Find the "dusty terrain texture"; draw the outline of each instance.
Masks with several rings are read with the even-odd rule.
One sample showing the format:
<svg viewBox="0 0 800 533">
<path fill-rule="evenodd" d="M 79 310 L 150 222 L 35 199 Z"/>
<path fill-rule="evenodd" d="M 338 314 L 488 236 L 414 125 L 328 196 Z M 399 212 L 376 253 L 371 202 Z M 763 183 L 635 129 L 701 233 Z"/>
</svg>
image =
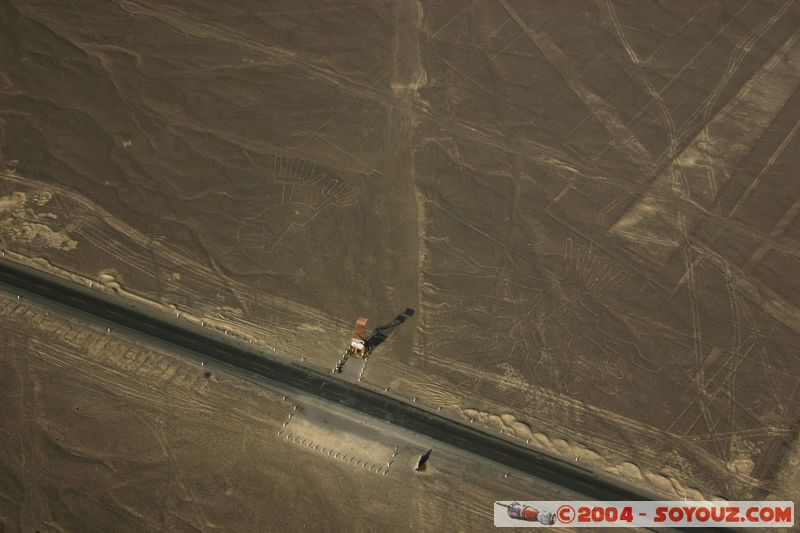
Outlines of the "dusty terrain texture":
<svg viewBox="0 0 800 533">
<path fill-rule="evenodd" d="M 84 1 L 62 2 L 0 1 L 0 237 L 8 252 L 92 284 L 176 309 L 329 370 L 336 364 L 355 316 L 368 316 L 387 336 L 357 375 L 443 411 L 479 423 L 674 496 L 762 497 L 778 489 L 797 445 L 799 413 L 800 272 L 800 148 L 800 5 L 790 0 L 678 2 L 357 2 L 343 3 Z M 416 313 L 396 321 L 407 307 Z"/>
<path fill-rule="evenodd" d="M 408 434 L 327 408 L 310 399 L 289 395 L 220 372 L 188 357 L 167 353 L 129 337 L 72 318 L 0 292 L 0 396 L 0 530 L 9 532 L 206 531 L 486 531 L 492 524 L 493 501 L 515 494 L 536 494 L 542 497 L 568 499 L 574 495 L 518 474 L 507 476 L 499 467 L 435 446 L 424 472 L 413 471 L 419 455 L 431 445 Z"/>
</svg>

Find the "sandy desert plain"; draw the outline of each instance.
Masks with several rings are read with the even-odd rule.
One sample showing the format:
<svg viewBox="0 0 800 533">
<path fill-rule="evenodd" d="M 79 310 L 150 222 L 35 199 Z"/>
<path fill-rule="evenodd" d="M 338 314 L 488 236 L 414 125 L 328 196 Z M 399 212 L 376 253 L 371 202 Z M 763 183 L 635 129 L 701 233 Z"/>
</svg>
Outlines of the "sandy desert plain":
<svg viewBox="0 0 800 533">
<path fill-rule="evenodd" d="M 0 244 L 9 258 L 229 331 L 327 372 L 337 363 L 356 315 L 387 333 L 364 367 L 351 360 L 344 378 L 362 380 L 546 451 L 562 455 L 670 498 L 800 499 L 800 275 L 800 4 L 789 1 L 545 1 L 157 2 L 138 0 L 47 2 L 0 0 Z M 374 476 L 319 455 L 241 435 L 275 434 L 289 407 L 267 392 L 216 373 L 211 380 L 173 354 L 159 356 L 187 372 L 186 384 L 117 365 L 113 384 L 92 357 L 118 358 L 125 350 L 64 344 L 41 331 L 15 330 L 12 318 L 3 318 L 6 403 L 5 440 L 2 509 L 6 529 L 58 517 L 90 515 L 101 524 L 123 512 L 133 526 L 156 530 L 181 519 L 185 528 L 243 530 L 251 523 L 208 495 L 230 490 L 240 506 L 294 499 L 333 501 L 343 495 L 338 482 L 357 485 L 362 503 L 372 494 L 397 494 L 416 521 L 396 526 L 471 530 L 476 522 L 450 523 L 407 491 L 430 491 L 445 502 L 458 481 L 426 481 L 411 474 Z M 463 499 L 525 489 L 490 475 L 471 474 Z M 52 477 L 11 467 L 19 455 L 60 462 Z M 175 413 L 194 409 L 207 413 L 215 437 L 190 453 L 189 445 L 205 438 L 204 427 Z M 108 488 L 108 498 L 82 501 L 76 483 Z M 314 492 L 306 494 L 290 482 L 294 467 Z M 131 469 L 152 455 L 161 463 L 134 476 Z M 183 501 L 182 512 L 170 514 L 175 497 Z M 109 488 L 133 491 L 130 502 Z M 94 409 L 84 419 L 72 406 Z M 102 439 L 83 454 L 93 434 Z"/>
<path fill-rule="evenodd" d="M 130 531 L 468 531 L 484 529 L 492 523 L 493 501 L 533 490 L 547 499 L 571 499 L 579 497 L 559 487 L 500 469 L 498 465 L 438 446 L 422 473 L 413 470 L 421 453 L 437 444 L 389 425 L 336 410 L 310 397 L 272 390 L 181 354 L 170 353 L 41 306 L 0 293 L 0 338 L 5 349 L 0 365 L 0 430 L 5 444 L 0 452 L 0 531 L 64 531 L 87 532 Z"/>
</svg>

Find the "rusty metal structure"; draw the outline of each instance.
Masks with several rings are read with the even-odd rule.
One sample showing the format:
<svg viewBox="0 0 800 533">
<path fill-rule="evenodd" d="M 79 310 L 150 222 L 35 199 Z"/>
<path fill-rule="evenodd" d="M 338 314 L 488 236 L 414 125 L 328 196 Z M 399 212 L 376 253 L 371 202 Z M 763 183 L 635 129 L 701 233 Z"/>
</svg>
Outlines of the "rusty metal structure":
<svg viewBox="0 0 800 533">
<path fill-rule="evenodd" d="M 367 334 L 366 328 L 367 320 L 368 319 L 359 317 L 356 321 L 354 329 L 352 333 L 351 341 L 346 353 L 349 356 L 364 358 L 368 357 Z"/>
</svg>

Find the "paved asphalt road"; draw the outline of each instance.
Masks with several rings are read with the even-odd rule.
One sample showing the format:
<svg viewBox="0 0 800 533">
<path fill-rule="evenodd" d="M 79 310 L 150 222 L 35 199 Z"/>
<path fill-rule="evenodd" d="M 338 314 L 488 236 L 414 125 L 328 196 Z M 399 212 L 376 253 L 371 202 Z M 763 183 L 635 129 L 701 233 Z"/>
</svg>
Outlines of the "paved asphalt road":
<svg viewBox="0 0 800 533">
<path fill-rule="evenodd" d="M 115 297 L 3 259 L 0 263 L 0 287 L 13 294 L 43 298 L 63 309 L 113 323 L 157 340 L 189 350 L 201 356 L 258 376 L 283 388 L 289 388 L 309 394 L 426 436 L 443 443 L 550 482 L 595 500 L 632 500 L 661 499 L 628 486 L 624 486 L 598 476 L 587 469 L 549 456 L 484 431 L 366 387 L 340 379 L 336 375 L 316 372 L 279 358 L 271 357 L 241 342 L 185 321 L 172 318 L 163 313 L 143 308 L 120 297 Z"/>
</svg>

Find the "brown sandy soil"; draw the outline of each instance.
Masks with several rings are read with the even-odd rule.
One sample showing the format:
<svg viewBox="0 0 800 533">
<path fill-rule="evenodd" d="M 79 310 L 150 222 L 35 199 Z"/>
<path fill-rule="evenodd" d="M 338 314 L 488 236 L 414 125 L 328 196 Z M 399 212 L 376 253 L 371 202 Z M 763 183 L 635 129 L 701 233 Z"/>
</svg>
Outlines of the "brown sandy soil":
<svg viewBox="0 0 800 533">
<path fill-rule="evenodd" d="M 506 478 L 500 467 L 436 446 L 423 472 L 414 472 L 414 465 L 429 443 L 385 425 L 353 417 L 306 398 L 289 396 L 225 374 L 183 356 L 170 354 L 0 292 L 0 386 L 0 435 L 0 530 L 12 532 L 47 531 L 425 531 L 484 531 L 492 525 L 493 501 L 519 495 L 541 498 L 570 499 L 569 493 L 515 473 Z"/>
<path fill-rule="evenodd" d="M 800 343 L 798 135 L 800 111 L 800 7 L 789 1 L 630 2 L 598 1 L 579 5 L 547 2 L 363 2 L 321 5 L 120 1 L 74 1 L 68 7 L 47 2 L 0 2 L 0 149 L 6 170 L 0 178 L 0 235 L 7 250 L 104 287 L 167 306 L 328 369 L 337 362 L 352 320 L 360 313 L 378 327 L 410 307 L 414 316 L 391 328 L 364 371 L 363 379 L 525 440 L 677 496 L 761 497 L 774 490 L 800 419 L 796 348 Z"/>
<path fill-rule="evenodd" d="M 794 501 L 796 506 L 800 498 L 800 440 L 794 442 L 791 450 L 786 451 L 786 459 L 783 467 L 776 477 L 775 489 L 768 495 L 768 499 L 782 501 Z M 800 518 L 800 511 L 795 507 L 795 525 Z M 786 531 L 790 531 L 787 527 Z"/>
</svg>

